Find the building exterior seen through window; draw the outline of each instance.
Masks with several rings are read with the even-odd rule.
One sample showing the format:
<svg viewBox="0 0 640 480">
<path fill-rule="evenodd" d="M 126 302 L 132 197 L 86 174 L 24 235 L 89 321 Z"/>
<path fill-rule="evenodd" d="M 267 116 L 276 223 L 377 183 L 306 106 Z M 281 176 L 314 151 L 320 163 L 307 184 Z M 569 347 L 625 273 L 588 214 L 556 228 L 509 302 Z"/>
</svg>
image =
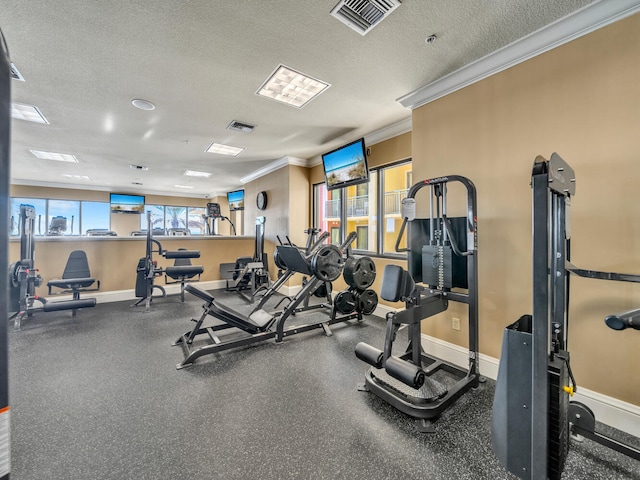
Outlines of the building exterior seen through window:
<svg viewBox="0 0 640 480">
<path fill-rule="evenodd" d="M 371 169 L 369 173 L 370 179 L 369 183 L 351 186 L 337 190 L 327 191 L 325 183 L 314 185 L 314 225 L 324 231 L 331 232 L 331 243 L 338 245 L 349 232 L 356 231 L 358 239 L 355 245 L 356 250 L 380 254 L 395 254 L 395 246 L 402 221 L 401 204 L 412 184 L 412 166 L 410 161 L 377 169 Z M 402 238 L 401 247 L 406 246 L 406 239 Z M 340 228 L 345 225 L 344 231 Z"/>
</svg>

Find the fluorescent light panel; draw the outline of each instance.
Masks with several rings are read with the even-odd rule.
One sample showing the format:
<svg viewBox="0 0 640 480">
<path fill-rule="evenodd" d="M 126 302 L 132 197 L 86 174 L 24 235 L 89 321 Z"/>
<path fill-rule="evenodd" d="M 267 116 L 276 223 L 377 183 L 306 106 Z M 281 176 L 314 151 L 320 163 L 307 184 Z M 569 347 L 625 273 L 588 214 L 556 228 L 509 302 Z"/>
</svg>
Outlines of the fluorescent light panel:
<svg viewBox="0 0 640 480">
<path fill-rule="evenodd" d="M 245 148 L 236 147 L 217 143 L 213 142 L 207 149 L 206 152 L 226 155 L 233 156 L 238 156 Z"/>
<path fill-rule="evenodd" d="M 173 186 L 176 188 L 187 189 L 193 189 L 194 187 L 195 186 L 185 185 L 181 185 L 177 184 Z"/>
<path fill-rule="evenodd" d="M 38 158 L 41 159 L 59 161 L 73 163 L 78 163 L 78 159 L 74 155 L 57 153 L 34 150 L 29 151 Z"/>
<path fill-rule="evenodd" d="M 43 124 L 50 124 L 47 120 L 37 107 L 32 105 L 17 103 L 11 103 L 11 114 L 12 118 L 17 119 Z"/>
<path fill-rule="evenodd" d="M 312 99 L 328 88 L 330 84 L 313 78 L 281 64 L 276 69 L 272 74 L 260 87 L 256 93 L 259 95 L 290 105 L 297 108 L 301 108 Z"/>
<path fill-rule="evenodd" d="M 212 175 L 211 173 L 198 171 L 186 170 L 184 173 L 185 176 L 201 177 L 208 178 Z"/>
<path fill-rule="evenodd" d="M 85 175 L 80 175 L 66 174 L 61 175 L 65 178 L 70 179 L 79 180 L 92 181 L 90 177 Z"/>
</svg>

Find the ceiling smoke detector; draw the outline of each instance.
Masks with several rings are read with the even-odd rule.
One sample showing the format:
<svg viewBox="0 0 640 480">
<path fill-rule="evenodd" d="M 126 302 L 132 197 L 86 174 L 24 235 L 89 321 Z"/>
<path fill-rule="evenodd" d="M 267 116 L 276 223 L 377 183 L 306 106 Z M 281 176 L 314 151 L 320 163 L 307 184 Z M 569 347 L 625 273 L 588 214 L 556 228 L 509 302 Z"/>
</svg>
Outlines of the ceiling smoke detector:
<svg viewBox="0 0 640 480">
<path fill-rule="evenodd" d="M 246 133 L 250 133 L 254 130 L 255 126 L 234 120 L 227 127 L 227 129 L 234 131 L 238 131 Z"/>
<path fill-rule="evenodd" d="M 342 0 L 331 10 L 331 15 L 360 34 L 364 36 L 384 18 L 401 5 L 401 0 Z"/>
</svg>

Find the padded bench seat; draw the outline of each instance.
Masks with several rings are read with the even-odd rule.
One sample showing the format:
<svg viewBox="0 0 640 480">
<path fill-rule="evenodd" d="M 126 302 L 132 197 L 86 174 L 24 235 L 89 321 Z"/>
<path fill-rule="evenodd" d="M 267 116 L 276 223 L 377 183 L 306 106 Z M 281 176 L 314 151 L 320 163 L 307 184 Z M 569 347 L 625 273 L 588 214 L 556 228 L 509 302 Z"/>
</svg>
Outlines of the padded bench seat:
<svg viewBox="0 0 640 480">
<path fill-rule="evenodd" d="M 208 314 L 248 333 L 258 333 L 266 330 L 269 324 L 274 316 L 262 309 L 252 313 L 250 317 L 244 315 L 223 305 L 216 303 L 214 297 L 207 292 L 198 288 L 191 284 L 186 284 L 184 290 L 201 299 L 208 303 L 206 307 Z"/>
<path fill-rule="evenodd" d="M 181 277 L 185 277 L 190 278 L 196 275 L 202 274 L 204 270 L 203 266 L 195 265 L 182 265 L 178 266 L 171 266 L 165 267 L 165 273 L 170 277 L 176 279 Z"/>
<path fill-rule="evenodd" d="M 52 287 L 67 289 L 80 288 L 85 288 L 90 286 L 95 282 L 95 278 L 89 277 L 85 278 L 78 278 L 56 279 L 48 281 L 47 286 Z"/>
</svg>

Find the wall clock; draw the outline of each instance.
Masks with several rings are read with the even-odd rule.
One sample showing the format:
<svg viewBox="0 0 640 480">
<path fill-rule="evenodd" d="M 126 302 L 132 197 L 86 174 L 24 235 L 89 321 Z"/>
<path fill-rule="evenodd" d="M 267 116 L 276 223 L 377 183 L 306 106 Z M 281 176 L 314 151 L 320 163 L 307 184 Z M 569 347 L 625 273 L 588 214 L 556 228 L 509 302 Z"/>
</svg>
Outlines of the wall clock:
<svg viewBox="0 0 640 480">
<path fill-rule="evenodd" d="M 265 210 L 267 206 L 267 193 L 264 191 L 262 191 L 257 194 L 256 202 L 257 206 L 258 210 Z"/>
</svg>

